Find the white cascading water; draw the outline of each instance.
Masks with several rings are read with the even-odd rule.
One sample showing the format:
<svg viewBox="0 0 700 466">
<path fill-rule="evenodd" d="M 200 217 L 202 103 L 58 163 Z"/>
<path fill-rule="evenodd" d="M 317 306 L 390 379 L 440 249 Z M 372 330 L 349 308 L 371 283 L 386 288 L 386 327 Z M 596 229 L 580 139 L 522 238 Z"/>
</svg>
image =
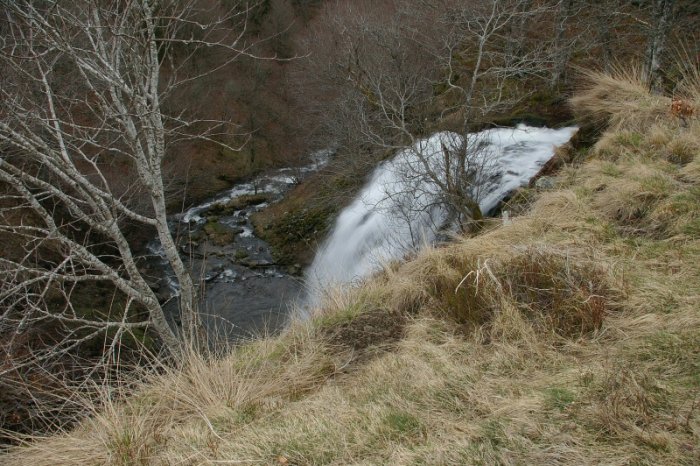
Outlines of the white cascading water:
<svg viewBox="0 0 700 466">
<path fill-rule="evenodd" d="M 308 295 L 305 308 L 309 309 L 319 304 L 324 292 L 336 286 L 353 282 L 366 277 L 388 262 L 402 258 L 410 251 L 434 242 L 439 232 L 454 228 L 439 198 L 440 191 L 435 183 L 424 173 L 431 172 L 438 176 L 444 176 L 445 153 L 463 145 L 464 139 L 455 133 L 443 132 L 433 135 L 398 153 L 395 157 L 379 166 L 368 183 L 353 202 L 341 212 L 330 235 L 321 248 L 306 273 Z M 477 154 L 469 160 L 475 179 L 473 197 L 478 200 L 482 212 L 487 215 L 512 191 L 527 184 L 553 155 L 556 146 L 566 143 L 577 130 L 574 126 L 560 129 L 538 128 L 520 125 L 516 128 L 491 129 L 469 135 L 467 144 L 469 153 Z"/>
</svg>

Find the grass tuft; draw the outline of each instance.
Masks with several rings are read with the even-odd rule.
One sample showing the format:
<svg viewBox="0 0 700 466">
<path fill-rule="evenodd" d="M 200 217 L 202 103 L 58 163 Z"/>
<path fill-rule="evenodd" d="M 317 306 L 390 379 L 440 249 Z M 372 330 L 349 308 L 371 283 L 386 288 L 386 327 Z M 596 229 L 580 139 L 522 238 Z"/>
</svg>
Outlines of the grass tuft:
<svg viewBox="0 0 700 466">
<path fill-rule="evenodd" d="M 583 86 L 570 101 L 576 115 L 581 119 L 602 127 L 609 126 L 613 128 L 628 128 L 634 130 L 644 130 L 658 121 L 664 119 L 668 114 L 671 102 L 670 98 L 651 94 L 641 68 L 619 67 L 609 73 L 597 71 L 583 71 Z"/>
</svg>

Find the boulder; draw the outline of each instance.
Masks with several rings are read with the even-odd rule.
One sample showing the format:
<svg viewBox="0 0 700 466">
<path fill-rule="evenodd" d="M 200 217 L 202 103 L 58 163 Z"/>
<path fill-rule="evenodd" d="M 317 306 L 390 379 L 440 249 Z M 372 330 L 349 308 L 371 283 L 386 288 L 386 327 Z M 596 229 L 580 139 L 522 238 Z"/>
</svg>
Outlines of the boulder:
<svg viewBox="0 0 700 466">
<path fill-rule="evenodd" d="M 554 177 L 548 176 L 542 176 L 535 181 L 535 188 L 539 190 L 548 190 L 553 189 L 556 185 L 556 181 Z"/>
</svg>

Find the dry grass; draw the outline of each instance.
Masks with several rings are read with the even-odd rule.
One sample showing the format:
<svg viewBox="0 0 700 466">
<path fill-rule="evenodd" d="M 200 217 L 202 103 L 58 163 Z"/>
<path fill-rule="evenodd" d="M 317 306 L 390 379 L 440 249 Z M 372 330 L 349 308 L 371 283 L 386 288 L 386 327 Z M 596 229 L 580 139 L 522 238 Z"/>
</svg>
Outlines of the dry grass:
<svg viewBox="0 0 700 466">
<path fill-rule="evenodd" d="M 666 118 L 670 110 L 671 98 L 663 96 L 650 94 L 649 87 L 644 78 L 641 68 L 619 67 L 609 73 L 594 71 L 583 71 L 584 84 L 578 93 L 571 99 L 571 103 L 578 118 L 592 122 L 599 125 L 609 125 L 614 128 L 631 128 L 636 129 L 647 128 L 656 122 Z"/>
<path fill-rule="evenodd" d="M 205 359 L 193 356 L 180 370 L 167 370 L 120 402 L 108 403 L 76 430 L 17 448 L 1 459 L 8 464 L 459 464 L 697 464 L 700 460 L 700 189 L 700 129 L 696 120 L 683 125 L 668 114 L 639 104 L 655 100 L 629 83 L 606 78 L 605 87 L 628 89 L 624 95 L 639 102 L 614 102 L 609 106 L 627 114 L 610 116 L 613 124 L 582 166 L 566 167 L 559 175 L 558 189 L 542 193 L 527 212 L 504 226 L 491 225 L 481 236 L 461 239 L 446 248 L 426 250 L 405 264 L 392 264 L 361 288 L 330 293 L 323 312 L 310 321 L 294 324 L 285 334 L 237 348 L 229 354 Z M 640 121 L 653 121 L 649 131 L 639 131 Z M 599 108 L 581 97 L 576 105 Z"/>
</svg>

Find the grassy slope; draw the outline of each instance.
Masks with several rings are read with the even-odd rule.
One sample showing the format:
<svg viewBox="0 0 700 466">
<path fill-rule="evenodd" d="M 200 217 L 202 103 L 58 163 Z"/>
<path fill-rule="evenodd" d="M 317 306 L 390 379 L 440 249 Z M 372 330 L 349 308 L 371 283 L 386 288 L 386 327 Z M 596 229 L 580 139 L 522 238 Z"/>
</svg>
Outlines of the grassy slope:
<svg viewBox="0 0 700 466">
<path fill-rule="evenodd" d="M 700 123 L 696 117 L 685 127 L 667 113 L 670 99 L 650 97 L 635 79 L 601 77 L 574 102 L 582 112 L 609 119 L 612 126 L 581 163 L 561 171 L 557 189 L 538 194 L 527 211 L 507 225 L 494 224 L 478 238 L 462 238 L 446 248 L 425 251 L 407 263 L 393 265 L 361 289 L 330 294 L 324 312 L 310 322 L 297 324 L 279 338 L 260 340 L 208 363 L 194 357 L 183 369 L 158 376 L 125 401 L 102 408 L 76 430 L 17 449 L 3 459 L 10 464 L 480 464 L 696 464 L 700 459 Z"/>
</svg>

